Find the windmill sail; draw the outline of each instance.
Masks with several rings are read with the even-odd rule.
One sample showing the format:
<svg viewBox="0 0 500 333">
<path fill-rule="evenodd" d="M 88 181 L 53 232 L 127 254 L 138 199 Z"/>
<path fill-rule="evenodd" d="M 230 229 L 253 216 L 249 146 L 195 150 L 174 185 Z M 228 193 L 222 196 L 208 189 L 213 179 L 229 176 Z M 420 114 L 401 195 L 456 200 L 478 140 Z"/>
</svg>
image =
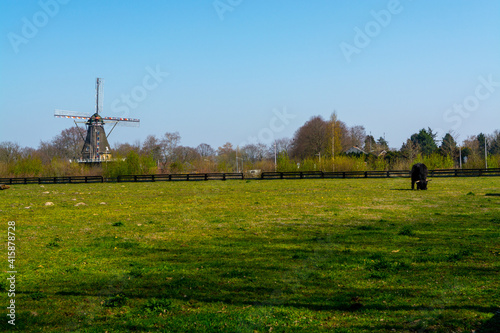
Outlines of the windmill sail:
<svg viewBox="0 0 500 333">
<path fill-rule="evenodd" d="M 61 110 L 56 109 L 54 113 L 54 117 L 59 118 L 75 119 L 76 120 L 87 121 L 91 116 L 92 115 L 88 113 L 71 111 Z"/>
</svg>

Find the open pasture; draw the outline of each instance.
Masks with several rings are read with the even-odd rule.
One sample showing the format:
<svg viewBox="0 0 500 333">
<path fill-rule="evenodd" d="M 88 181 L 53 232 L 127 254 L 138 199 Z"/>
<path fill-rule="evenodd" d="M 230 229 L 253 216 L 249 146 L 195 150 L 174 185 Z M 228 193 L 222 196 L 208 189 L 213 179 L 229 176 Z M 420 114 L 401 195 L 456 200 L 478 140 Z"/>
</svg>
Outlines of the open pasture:
<svg viewBox="0 0 500 333">
<path fill-rule="evenodd" d="M 0 323 L 0 329 L 39 332 L 125 332 L 364 332 L 433 332 L 470 331 L 490 326 L 500 301 L 500 195 L 500 177 L 435 179 L 426 191 L 409 191 L 410 179 L 239 181 L 56 185 L 18 185 L 0 193 L 0 214 L 3 228 L 2 255 L 2 300 L 7 294 L 7 221 L 16 221 L 16 327 L 9 325 L 5 314 Z"/>
</svg>

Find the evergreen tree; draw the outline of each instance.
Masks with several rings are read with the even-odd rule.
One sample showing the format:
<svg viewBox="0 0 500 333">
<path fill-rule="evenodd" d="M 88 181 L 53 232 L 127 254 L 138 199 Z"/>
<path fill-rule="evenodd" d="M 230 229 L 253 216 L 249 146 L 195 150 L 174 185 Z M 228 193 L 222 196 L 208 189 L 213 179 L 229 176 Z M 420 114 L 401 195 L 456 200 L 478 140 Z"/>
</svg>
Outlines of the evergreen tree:
<svg viewBox="0 0 500 333">
<path fill-rule="evenodd" d="M 387 141 L 382 137 L 380 137 L 377 141 L 378 148 L 382 151 L 383 150 L 389 150 L 389 146 Z"/>
<path fill-rule="evenodd" d="M 418 145 L 424 155 L 430 155 L 438 149 L 438 148 L 435 141 L 436 133 L 433 133 L 431 129 L 429 127 L 428 130 L 423 129 L 418 133 L 413 134 L 410 139 L 413 143 Z"/>
<path fill-rule="evenodd" d="M 455 140 L 451 134 L 449 133 L 448 133 L 443 137 L 442 142 L 440 147 L 440 151 L 443 156 L 451 156 L 454 160 L 457 154 L 457 144 Z"/>
<path fill-rule="evenodd" d="M 480 156 L 484 156 L 485 154 L 485 148 L 486 136 L 482 133 L 480 133 L 477 137 L 477 139 L 479 147 L 479 152 Z"/>
<path fill-rule="evenodd" d="M 365 140 L 364 145 L 364 151 L 368 153 L 369 153 L 376 150 L 377 146 L 377 144 L 373 136 L 372 135 L 368 135 Z"/>
</svg>

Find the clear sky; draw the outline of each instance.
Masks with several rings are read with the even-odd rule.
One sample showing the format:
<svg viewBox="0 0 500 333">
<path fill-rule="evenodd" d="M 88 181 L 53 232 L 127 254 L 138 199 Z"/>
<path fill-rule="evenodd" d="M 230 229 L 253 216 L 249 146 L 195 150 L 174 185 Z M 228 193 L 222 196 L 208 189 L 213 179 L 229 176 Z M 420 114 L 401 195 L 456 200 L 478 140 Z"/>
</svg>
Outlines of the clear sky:
<svg viewBox="0 0 500 333">
<path fill-rule="evenodd" d="M 500 128 L 500 1 L 494 0 L 404 0 L 364 1 L 342 0 L 201 0 L 197 1 L 49 0 L 1 0 L 0 5 L 0 141 L 12 141 L 36 148 L 41 140 L 48 141 L 73 124 L 71 120 L 53 118 L 54 108 L 91 113 L 95 111 L 95 79 L 100 76 L 104 81 L 103 115 L 141 118 L 141 128 L 119 127 L 110 135 L 110 143 L 143 141 L 150 134 L 161 136 L 166 132 L 180 132 L 181 144 L 194 147 L 201 143 L 207 143 L 216 148 L 230 141 L 235 147 L 256 139 L 268 144 L 274 138 L 289 137 L 313 115 L 322 115 L 326 120 L 333 111 L 349 126 L 362 125 L 375 137 L 385 136 L 391 147 L 398 148 L 412 134 L 427 126 L 443 135 L 452 128 L 460 141 L 479 132 L 490 133 Z"/>
</svg>

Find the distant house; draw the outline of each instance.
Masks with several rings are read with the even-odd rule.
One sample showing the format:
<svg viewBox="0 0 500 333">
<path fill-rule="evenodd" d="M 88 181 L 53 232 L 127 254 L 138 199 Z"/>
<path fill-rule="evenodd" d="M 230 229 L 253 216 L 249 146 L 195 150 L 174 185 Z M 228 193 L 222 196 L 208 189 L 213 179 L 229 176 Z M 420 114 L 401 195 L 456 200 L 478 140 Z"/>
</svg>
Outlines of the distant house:
<svg viewBox="0 0 500 333">
<path fill-rule="evenodd" d="M 352 154 L 359 155 L 363 154 L 367 155 L 367 153 L 363 150 L 360 148 L 356 146 L 353 146 L 344 153 L 348 154 Z"/>
</svg>

